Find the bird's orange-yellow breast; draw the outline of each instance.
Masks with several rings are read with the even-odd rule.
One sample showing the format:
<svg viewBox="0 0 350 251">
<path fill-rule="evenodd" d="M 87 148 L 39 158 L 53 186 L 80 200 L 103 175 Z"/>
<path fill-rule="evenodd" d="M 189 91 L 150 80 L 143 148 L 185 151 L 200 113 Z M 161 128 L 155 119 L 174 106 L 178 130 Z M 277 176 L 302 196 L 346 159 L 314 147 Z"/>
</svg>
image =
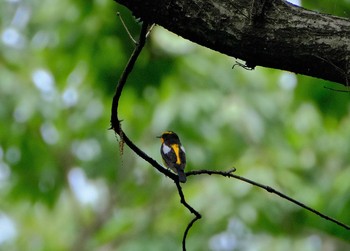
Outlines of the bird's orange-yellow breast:
<svg viewBox="0 0 350 251">
<path fill-rule="evenodd" d="M 171 147 L 174 151 L 176 156 L 176 164 L 181 164 L 180 153 L 179 145 L 177 144 L 172 144 Z"/>
</svg>

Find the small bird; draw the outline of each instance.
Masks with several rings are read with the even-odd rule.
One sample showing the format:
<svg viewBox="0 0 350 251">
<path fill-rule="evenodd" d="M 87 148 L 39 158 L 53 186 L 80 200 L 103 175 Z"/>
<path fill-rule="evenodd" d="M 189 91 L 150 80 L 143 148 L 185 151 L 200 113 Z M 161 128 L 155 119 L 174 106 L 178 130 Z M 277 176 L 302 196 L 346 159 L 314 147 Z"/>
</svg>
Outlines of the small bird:
<svg viewBox="0 0 350 251">
<path fill-rule="evenodd" d="M 167 131 L 157 138 L 160 138 L 162 143 L 161 146 L 160 150 L 163 161 L 166 167 L 171 169 L 173 171 L 178 174 L 179 180 L 180 182 L 185 183 L 186 181 L 186 176 L 184 172 L 186 161 L 185 149 L 184 148 L 181 144 L 180 140 L 177 134 L 171 131 Z"/>
</svg>

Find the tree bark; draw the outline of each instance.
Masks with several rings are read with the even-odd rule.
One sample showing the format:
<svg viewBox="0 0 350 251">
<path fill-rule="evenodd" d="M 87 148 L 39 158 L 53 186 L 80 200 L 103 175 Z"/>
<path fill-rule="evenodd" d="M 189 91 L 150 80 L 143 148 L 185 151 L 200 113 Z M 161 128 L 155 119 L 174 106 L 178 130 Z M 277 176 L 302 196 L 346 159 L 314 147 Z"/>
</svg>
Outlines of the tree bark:
<svg viewBox="0 0 350 251">
<path fill-rule="evenodd" d="M 206 47 L 245 61 L 247 67 L 261 66 L 289 71 L 348 85 L 350 84 L 350 20 L 348 19 L 310 11 L 281 0 L 115 0 L 130 9 L 136 17 L 151 23 L 155 23 L 183 37 Z"/>
</svg>

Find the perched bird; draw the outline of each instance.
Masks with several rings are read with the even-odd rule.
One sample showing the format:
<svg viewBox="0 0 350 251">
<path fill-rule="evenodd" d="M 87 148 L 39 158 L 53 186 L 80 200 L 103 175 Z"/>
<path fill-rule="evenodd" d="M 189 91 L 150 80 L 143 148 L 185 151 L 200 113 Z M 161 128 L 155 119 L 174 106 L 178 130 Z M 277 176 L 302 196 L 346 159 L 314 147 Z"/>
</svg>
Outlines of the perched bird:
<svg viewBox="0 0 350 251">
<path fill-rule="evenodd" d="M 171 169 L 173 171 L 178 174 L 179 180 L 180 182 L 185 183 L 186 181 L 186 177 L 184 171 L 186 163 L 186 159 L 185 150 L 183 146 L 182 146 L 179 138 L 177 134 L 171 131 L 167 131 L 157 138 L 160 138 L 162 143 L 161 146 L 160 150 L 163 161 L 166 167 Z"/>
</svg>

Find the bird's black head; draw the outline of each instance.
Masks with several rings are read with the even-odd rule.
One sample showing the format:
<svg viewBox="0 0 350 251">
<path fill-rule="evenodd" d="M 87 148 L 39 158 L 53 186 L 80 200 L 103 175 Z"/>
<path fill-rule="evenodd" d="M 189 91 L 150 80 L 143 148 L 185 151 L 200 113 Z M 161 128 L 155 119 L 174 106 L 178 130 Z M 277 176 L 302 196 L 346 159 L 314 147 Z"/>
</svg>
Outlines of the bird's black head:
<svg viewBox="0 0 350 251">
<path fill-rule="evenodd" d="M 166 131 L 162 133 L 162 135 L 157 138 L 161 138 L 162 143 L 164 142 L 172 144 L 173 143 L 180 143 L 179 137 L 178 136 L 175 132 L 171 131 Z"/>
</svg>

